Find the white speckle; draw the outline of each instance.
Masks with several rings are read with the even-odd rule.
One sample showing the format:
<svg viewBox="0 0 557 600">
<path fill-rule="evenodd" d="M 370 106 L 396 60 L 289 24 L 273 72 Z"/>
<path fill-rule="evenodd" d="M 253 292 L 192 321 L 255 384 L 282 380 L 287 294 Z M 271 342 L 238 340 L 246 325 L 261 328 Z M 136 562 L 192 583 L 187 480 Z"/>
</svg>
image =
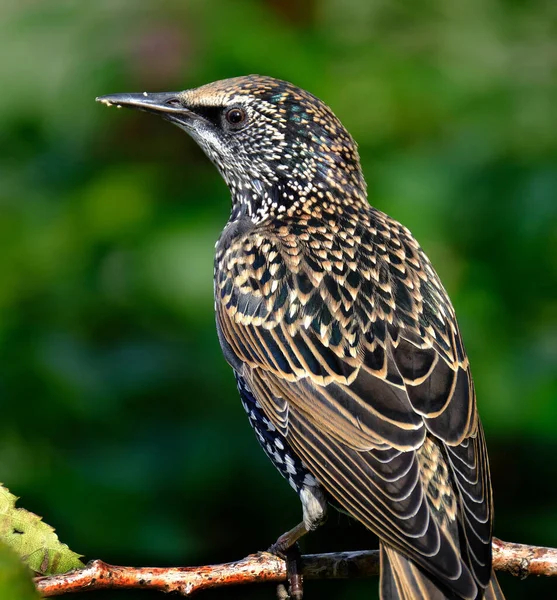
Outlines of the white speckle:
<svg viewBox="0 0 557 600">
<path fill-rule="evenodd" d="M 268 431 L 272 432 L 276 430 L 275 426 L 267 419 L 265 418 L 263 418 L 263 422 L 267 428 Z"/>
<path fill-rule="evenodd" d="M 146 97 L 148 96 L 148 93 L 147 92 L 143 92 L 143 96 Z"/>
<path fill-rule="evenodd" d="M 287 473 L 289 473 L 295 476 L 297 472 L 292 458 L 289 454 L 285 454 L 284 458 L 285 460 Z"/>
<path fill-rule="evenodd" d="M 275 446 L 281 450 L 284 450 L 284 445 L 282 441 L 278 438 L 276 438 L 274 444 L 275 442 Z"/>
<path fill-rule="evenodd" d="M 316 486 L 318 485 L 317 481 L 311 474 L 307 473 L 304 478 L 303 484 L 307 486 Z"/>
</svg>

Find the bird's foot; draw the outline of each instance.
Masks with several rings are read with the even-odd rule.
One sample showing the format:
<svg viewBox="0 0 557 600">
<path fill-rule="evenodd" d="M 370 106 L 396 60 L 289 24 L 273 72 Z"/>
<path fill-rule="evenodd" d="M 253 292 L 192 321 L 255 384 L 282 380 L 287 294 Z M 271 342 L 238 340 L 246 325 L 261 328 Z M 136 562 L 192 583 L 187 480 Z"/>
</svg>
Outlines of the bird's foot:
<svg viewBox="0 0 557 600">
<path fill-rule="evenodd" d="M 268 551 L 273 554 L 280 556 L 282 558 L 286 559 L 286 554 L 289 549 L 297 544 L 298 540 L 305 535 L 308 531 L 304 523 L 302 522 L 293 528 L 280 536 L 274 544 L 270 547 Z"/>
</svg>

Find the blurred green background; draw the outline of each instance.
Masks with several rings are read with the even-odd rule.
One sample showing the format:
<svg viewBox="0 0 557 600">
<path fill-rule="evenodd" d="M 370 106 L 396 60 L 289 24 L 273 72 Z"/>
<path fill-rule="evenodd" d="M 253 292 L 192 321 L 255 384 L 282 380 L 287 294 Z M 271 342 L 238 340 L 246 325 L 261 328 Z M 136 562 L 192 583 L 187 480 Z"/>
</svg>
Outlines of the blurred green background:
<svg viewBox="0 0 557 600">
<path fill-rule="evenodd" d="M 408 225 L 431 257 L 454 302 L 471 362 L 491 456 L 496 506 L 496 535 L 510 541 L 557 546 L 557 3 L 553 0 L 386 1 L 382 0 L 268 0 L 132 0 L 0 0 L 0 479 L 21 498 L 20 505 L 41 515 L 76 552 L 122 565 L 191 565 L 234 559 L 263 548 L 300 519 L 300 503 L 260 450 L 238 400 L 231 372 L 221 356 L 213 322 L 212 257 L 214 243 L 229 214 L 229 193 L 213 167 L 186 134 L 150 115 L 108 109 L 94 102 L 95 96 L 112 92 L 176 90 L 251 72 L 289 79 L 326 100 L 359 142 L 371 203 Z M 343 516 L 332 515 L 325 527 L 303 541 L 303 551 L 314 552 L 375 546 L 372 536 Z M 308 582 L 307 598 L 374 599 L 377 581 Z M 507 599 L 555 597 L 556 582 L 500 576 Z M 205 592 L 202 598 L 274 598 L 273 585 Z M 95 593 L 98 599 L 159 598 L 149 593 Z"/>
</svg>

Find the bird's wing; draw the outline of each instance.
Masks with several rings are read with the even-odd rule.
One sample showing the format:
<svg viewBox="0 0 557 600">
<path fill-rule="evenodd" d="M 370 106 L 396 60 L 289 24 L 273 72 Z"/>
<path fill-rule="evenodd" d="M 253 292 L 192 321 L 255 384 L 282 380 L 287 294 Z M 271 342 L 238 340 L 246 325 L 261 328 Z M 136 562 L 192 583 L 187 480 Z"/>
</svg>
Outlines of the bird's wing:
<svg viewBox="0 0 557 600">
<path fill-rule="evenodd" d="M 463 593 L 474 585 L 464 564 L 468 563 L 482 586 L 490 577 L 491 501 L 485 446 L 476 413 L 474 389 L 467 360 L 450 303 L 431 265 L 406 229 L 391 220 L 388 239 L 378 222 L 355 230 L 350 240 L 326 235 L 326 227 L 312 232 L 302 246 L 304 231 L 291 234 L 292 226 L 282 239 L 253 234 L 231 245 L 218 260 L 215 292 L 218 333 L 230 363 L 241 372 L 272 423 L 280 429 L 300 457 L 338 504 L 379 535 L 382 539 Z M 469 556 L 460 561 L 462 547 Z"/>
</svg>

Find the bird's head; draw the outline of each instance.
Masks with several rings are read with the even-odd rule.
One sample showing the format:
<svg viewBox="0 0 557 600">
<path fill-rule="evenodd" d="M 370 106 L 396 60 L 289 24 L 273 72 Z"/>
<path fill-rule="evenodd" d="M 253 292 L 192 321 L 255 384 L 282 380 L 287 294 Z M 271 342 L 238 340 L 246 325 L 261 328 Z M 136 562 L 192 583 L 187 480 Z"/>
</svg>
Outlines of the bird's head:
<svg viewBox="0 0 557 600">
<path fill-rule="evenodd" d="M 334 204 L 346 196 L 365 201 L 365 187 L 355 142 L 331 110 L 315 96 L 287 82 L 268 77 L 252 75 L 219 81 L 181 92 L 157 93 L 116 94 L 96 98 L 100 102 L 152 112 L 179 126 L 192 136 L 218 168 L 231 190 L 234 206 L 245 211 L 257 222 L 272 213 L 285 212 L 302 204 L 308 199 Z"/>
</svg>

